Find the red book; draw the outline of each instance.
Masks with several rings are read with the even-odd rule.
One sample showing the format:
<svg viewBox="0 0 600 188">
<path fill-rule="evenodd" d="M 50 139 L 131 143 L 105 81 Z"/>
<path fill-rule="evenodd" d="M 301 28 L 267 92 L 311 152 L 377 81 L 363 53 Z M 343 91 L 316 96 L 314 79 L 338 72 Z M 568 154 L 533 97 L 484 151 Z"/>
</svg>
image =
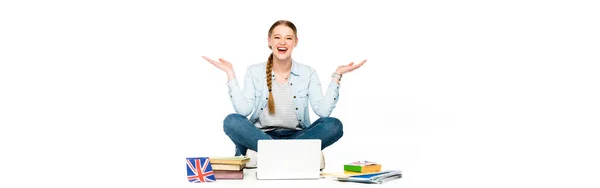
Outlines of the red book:
<svg viewBox="0 0 600 188">
<path fill-rule="evenodd" d="M 231 171 L 217 170 L 213 170 L 215 177 L 218 180 L 236 179 L 243 179 L 243 170 L 239 171 Z"/>
</svg>

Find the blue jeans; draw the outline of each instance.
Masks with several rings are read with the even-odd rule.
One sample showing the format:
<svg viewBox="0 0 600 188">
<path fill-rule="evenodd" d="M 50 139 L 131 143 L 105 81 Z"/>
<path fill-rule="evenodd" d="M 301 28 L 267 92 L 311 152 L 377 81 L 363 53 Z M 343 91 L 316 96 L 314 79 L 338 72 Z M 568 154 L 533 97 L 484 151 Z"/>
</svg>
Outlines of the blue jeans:
<svg viewBox="0 0 600 188">
<path fill-rule="evenodd" d="M 236 147 L 236 156 L 245 155 L 247 148 L 258 152 L 258 140 L 275 139 L 320 139 L 322 144 L 320 149 L 323 149 L 331 145 L 340 139 L 343 135 L 342 124 L 337 118 L 329 117 L 320 118 L 314 122 L 309 127 L 302 130 L 276 130 L 264 132 L 258 128 L 245 117 L 239 114 L 234 113 L 227 116 L 224 120 L 224 132 L 232 140 Z"/>
</svg>

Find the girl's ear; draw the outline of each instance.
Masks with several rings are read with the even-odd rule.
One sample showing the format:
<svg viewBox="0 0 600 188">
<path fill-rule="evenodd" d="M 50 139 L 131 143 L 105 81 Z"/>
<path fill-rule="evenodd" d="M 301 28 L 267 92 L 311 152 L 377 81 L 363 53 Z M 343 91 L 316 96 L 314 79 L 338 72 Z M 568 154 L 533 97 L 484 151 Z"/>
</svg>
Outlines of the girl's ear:
<svg viewBox="0 0 600 188">
<path fill-rule="evenodd" d="M 298 44 L 298 38 L 295 39 L 295 43 L 294 47 L 296 47 Z"/>
<path fill-rule="evenodd" d="M 270 36 L 266 37 L 268 38 L 268 44 L 270 50 L 272 48 L 270 42 L 271 44 L 271 40 Z"/>
</svg>

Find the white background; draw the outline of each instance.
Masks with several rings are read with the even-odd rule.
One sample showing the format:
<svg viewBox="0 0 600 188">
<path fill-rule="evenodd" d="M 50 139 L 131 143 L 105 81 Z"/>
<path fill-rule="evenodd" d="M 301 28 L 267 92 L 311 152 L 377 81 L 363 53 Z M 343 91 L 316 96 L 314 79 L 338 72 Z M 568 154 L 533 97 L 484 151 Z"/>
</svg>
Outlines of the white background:
<svg viewBox="0 0 600 188">
<path fill-rule="evenodd" d="M 0 174 L 1 187 L 59 186 L 64 187 L 190 187 L 185 178 L 185 157 L 233 155 L 233 146 L 222 130 L 222 119 L 233 110 L 227 95 L 226 75 L 200 57 L 223 58 L 233 63 L 238 77 L 242 77 L 248 65 L 267 61 L 267 30 L 278 19 L 290 19 L 298 28 L 299 44 L 292 55 L 295 60 L 316 68 L 325 88 L 335 67 L 354 61 L 369 60 L 362 68 L 343 76 L 339 104 L 332 114 L 344 123 L 344 137 L 324 151 L 329 171 L 340 171 L 343 163 L 359 160 L 372 160 L 382 163 L 384 168 L 404 170 L 404 178 L 394 185 L 406 187 L 598 187 L 599 166 L 600 64 L 600 7 L 592 1 L 403 1 L 394 3 L 369 1 L 329 2 L 312 3 L 273 1 L 264 2 L 140 1 L 4 1 L 0 4 Z"/>
</svg>

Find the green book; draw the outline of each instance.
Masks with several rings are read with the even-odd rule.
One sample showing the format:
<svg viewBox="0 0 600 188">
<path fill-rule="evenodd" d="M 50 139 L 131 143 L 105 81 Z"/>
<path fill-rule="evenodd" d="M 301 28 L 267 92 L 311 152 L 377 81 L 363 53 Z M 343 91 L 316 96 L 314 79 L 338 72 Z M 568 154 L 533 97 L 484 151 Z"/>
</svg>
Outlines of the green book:
<svg viewBox="0 0 600 188">
<path fill-rule="evenodd" d="M 381 165 L 377 163 L 368 161 L 357 161 L 352 163 L 346 164 L 344 166 L 344 171 L 359 172 L 364 172 L 362 173 L 369 172 L 377 172 L 381 171 Z"/>
</svg>

